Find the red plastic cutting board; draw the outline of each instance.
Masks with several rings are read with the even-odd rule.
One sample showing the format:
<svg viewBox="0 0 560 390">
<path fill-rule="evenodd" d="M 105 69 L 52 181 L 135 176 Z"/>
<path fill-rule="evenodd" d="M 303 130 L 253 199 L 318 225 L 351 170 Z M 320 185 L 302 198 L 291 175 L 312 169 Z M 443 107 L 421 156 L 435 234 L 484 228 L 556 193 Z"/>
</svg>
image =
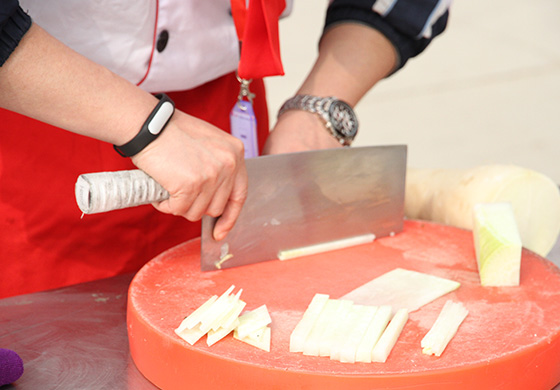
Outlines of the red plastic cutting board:
<svg viewBox="0 0 560 390">
<path fill-rule="evenodd" d="M 406 221 L 403 232 L 391 237 L 379 239 L 370 244 L 286 261 L 273 261 L 220 271 L 200 272 L 200 240 L 189 241 L 158 256 L 141 269 L 131 283 L 128 300 L 128 330 L 131 355 L 138 368 L 151 382 L 163 389 L 315 389 L 326 390 L 330 389 L 499 390 L 549 390 L 560 382 L 560 271 L 555 265 L 527 250 L 523 251 L 520 287 L 480 287 L 471 232 L 442 225 L 418 221 Z M 289 352 L 289 337 L 315 293 L 324 293 L 336 298 L 396 267 L 428 273 L 458 281 L 462 287 L 412 313 L 397 343 L 385 363 L 341 363 L 325 357 L 311 357 Z M 247 311 L 266 303 L 272 318 L 272 351 L 266 352 L 236 340 L 230 335 L 211 347 L 207 347 L 205 337 L 192 347 L 174 334 L 174 330 L 183 319 L 212 295 L 219 295 L 231 285 L 244 289 L 241 297 L 247 304 Z M 428 356 L 421 353 L 420 341 L 432 325 L 447 298 L 464 303 L 470 313 L 441 357 Z"/>
</svg>

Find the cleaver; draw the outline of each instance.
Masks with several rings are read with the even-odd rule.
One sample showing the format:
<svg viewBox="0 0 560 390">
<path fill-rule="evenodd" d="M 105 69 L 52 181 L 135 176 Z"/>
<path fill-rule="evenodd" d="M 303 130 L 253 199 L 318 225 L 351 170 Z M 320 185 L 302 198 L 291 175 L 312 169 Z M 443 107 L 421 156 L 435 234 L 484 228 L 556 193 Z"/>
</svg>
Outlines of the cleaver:
<svg viewBox="0 0 560 390">
<path fill-rule="evenodd" d="M 202 220 L 201 249 L 201 269 L 205 271 L 228 268 L 283 258 L 281 254 L 308 253 L 304 248 L 335 248 L 331 243 L 347 246 L 394 234 L 402 231 L 404 215 L 404 201 L 407 145 L 389 145 L 330 149 L 255 157 L 245 161 L 249 179 L 248 197 L 234 227 L 223 240 L 215 241 L 211 235 L 217 218 L 204 216 Z M 136 206 L 166 199 L 170 194 L 141 170 L 93 173 L 80 175 L 75 186 L 76 202 L 83 213 L 90 214 Z"/>
</svg>

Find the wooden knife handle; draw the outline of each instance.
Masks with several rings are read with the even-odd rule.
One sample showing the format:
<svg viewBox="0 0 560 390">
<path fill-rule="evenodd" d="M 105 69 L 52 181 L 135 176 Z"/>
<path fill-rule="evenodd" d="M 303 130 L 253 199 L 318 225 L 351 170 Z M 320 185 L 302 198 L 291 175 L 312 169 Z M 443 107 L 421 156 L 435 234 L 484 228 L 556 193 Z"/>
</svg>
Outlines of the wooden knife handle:
<svg viewBox="0 0 560 390">
<path fill-rule="evenodd" d="M 78 206 L 84 214 L 91 214 L 132 207 L 147 204 L 164 200 L 169 197 L 169 193 L 158 183 L 144 172 L 139 169 L 123 171 L 90 173 L 80 175 L 76 181 L 75 190 L 75 195 Z"/>
</svg>

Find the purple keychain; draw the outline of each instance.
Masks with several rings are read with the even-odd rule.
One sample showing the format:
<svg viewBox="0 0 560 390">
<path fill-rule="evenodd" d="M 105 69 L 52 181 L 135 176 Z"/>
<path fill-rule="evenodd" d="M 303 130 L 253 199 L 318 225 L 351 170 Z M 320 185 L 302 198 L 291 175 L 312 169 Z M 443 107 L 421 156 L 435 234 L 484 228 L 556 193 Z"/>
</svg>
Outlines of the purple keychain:
<svg viewBox="0 0 560 390">
<path fill-rule="evenodd" d="M 245 150 L 245 158 L 252 158 L 258 156 L 258 151 L 257 130 L 256 119 L 253 108 L 252 101 L 255 95 L 249 91 L 249 85 L 252 80 L 246 80 L 237 77 L 241 84 L 240 92 L 238 96 L 238 100 L 235 104 L 230 113 L 231 134 L 243 142 Z M 248 100 L 243 100 L 246 96 Z"/>
</svg>

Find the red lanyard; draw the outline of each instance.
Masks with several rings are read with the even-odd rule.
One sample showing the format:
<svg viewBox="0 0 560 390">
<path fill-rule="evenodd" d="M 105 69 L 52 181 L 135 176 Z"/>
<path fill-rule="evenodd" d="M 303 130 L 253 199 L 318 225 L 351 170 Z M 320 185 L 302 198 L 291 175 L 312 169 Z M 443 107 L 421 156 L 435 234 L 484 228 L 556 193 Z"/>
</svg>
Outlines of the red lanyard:
<svg viewBox="0 0 560 390">
<path fill-rule="evenodd" d="M 242 46 L 238 68 L 238 75 L 243 79 L 251 79 L 284 74 L 280 53 L 278 22 L 279 18 L 285 7 L 285 0 L 249 0 L 248 9 L 246 5 L 246 0 L 231 0 L 232 13 L 238 36 Z"/>
</svg>

